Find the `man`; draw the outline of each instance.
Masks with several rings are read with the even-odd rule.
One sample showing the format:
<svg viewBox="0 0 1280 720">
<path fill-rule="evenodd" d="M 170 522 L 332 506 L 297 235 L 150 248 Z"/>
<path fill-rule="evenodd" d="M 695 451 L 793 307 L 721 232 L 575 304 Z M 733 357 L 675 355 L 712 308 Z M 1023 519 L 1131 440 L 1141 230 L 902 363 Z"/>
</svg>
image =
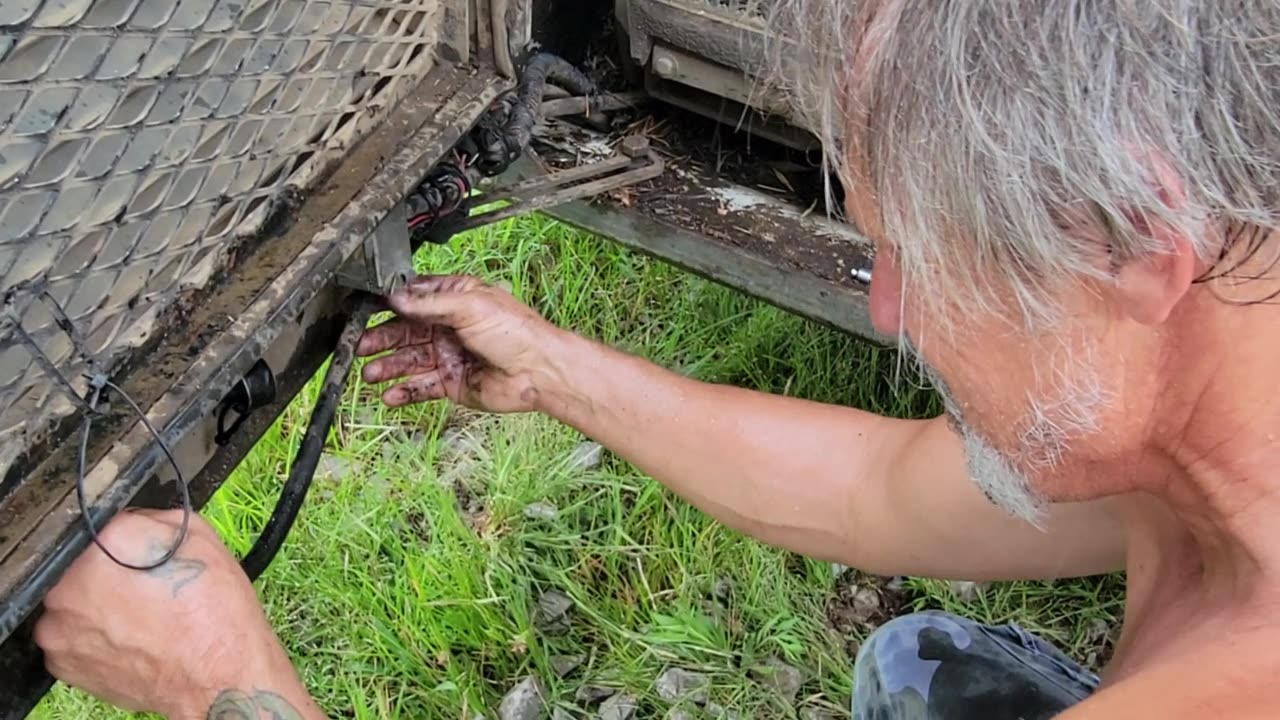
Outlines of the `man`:
<svg viewBox="0 0 1280 720">
<path fill-rule="evenodd" d="M 1280 309 L 1268 302 L 1280 289 L 1280 5 L 1272 0 L 1209 3 L 1178 0 L 1102 3 L 777 0 L 774 19 L 787 25 L 809 79 L 789 85 L 835 152 L 851 218 L 878 246 L 871 296 L 873 321 L 916 354 L 947 399 L 946 419 L 909 421 L 692 381 L 555 328 L 501 291 L 466 277 L 426 277 L 388 300 L 400 318 L 368 333 L 360 350 L 380 357 L 363 370 L 368 381 L 396 381 L 384 397 L 391 406 L 447 398 L 492 412 L 544 412 L 582 430 L 721 521 L 774 545 L 878 573 L 995 580 L 1076 576 L 1127 569 L 1128 597 L 1124 631 L 1111 664 L 1099 679 L 1016 626 L 986 627 L 940 613 L 899 618 L 868 639 L 856 663 L 855 711 L 857 718 L 1254 718 L 1280 715 L 1280 444 Z M 320 717 L 257 605 L 254 592 L 207 526 L 199 524 L 178 558 L 183 572 L 132 573 L 90 550 L 50 595 L 37 637 L 56 676 L 119 704 L 181 717 Z M 128 513 L 107 527 L 105 543 L 139 560 L 173 536 L 174 513 Z"/>
</svg>

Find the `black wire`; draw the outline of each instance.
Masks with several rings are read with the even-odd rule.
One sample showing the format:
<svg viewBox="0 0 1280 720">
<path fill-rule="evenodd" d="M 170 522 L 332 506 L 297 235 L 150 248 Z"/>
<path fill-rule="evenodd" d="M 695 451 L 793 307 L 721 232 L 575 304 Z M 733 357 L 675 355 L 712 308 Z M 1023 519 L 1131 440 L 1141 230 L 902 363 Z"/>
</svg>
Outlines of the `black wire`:
<svg viewBox="0 0 1280 720">
<path fill-rule="evenodd" d="M 323 385 L 302 440 L 296 453 L 293 465 L 270 517 L 250 550 L 241 561 L 241 567 L 251 581 L 255 581 L 272 562 L 292 528 L 308 493 L 355 360 L 356 348 L 371 316 L 381 305 L 379 298 L 369 296 L 358 298 L 335 347 Z"/>
<path fill-rule="evenodd" d="M 475 157 L 475 166 L 486 176 L 494 176 L 503 172 L 522 155 L 532 139 L 534 128 L 541 118 L 541 107 L 546 85 L 549 81 L 568 90 L 574 95 L 593 96 L 599 92 L 596 84 L 584 73 L 562 58 L 546 52 L 533 56 L 523 67 L 517 88 L 497 98 L 462 144 L 468 155 Z"/>
<path fill-rule="evenodd" d="M 165 564 L 177 554 L 189 531 L 190 519 L 194 512 L 189 490 L 181 468 L 167 444 L 139 406 L 125 391 L 106 377 L 98 376 L 91 379 L 92 393 L 88 402 L 90 413 L 85 416 L 79 451 L 76 490 L 80 511 L 93 542 L 110 560 L 123 567 L 141 571 L 153 570 Z M 167 552 L 156 562 L 145 565 L 139 565 L 120 560 L 102 543 L 89 510 L 85 489 L 85 480 L 89 438 L 94 414 L 104 388 L 109 388 L 119 394 L 135 413 L 144 426 L 151 434 L 175 470 L 182 502 L 183 516 L 176 540 Z"/>
</svg>

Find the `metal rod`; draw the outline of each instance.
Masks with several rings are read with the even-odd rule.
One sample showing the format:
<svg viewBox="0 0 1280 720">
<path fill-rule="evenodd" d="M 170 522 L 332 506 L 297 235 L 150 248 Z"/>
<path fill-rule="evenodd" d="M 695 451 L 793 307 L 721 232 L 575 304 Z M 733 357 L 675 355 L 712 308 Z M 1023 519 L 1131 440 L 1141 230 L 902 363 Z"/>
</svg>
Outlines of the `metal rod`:
<svg viewBox="0 0 1280 720">
<path fill-rule="evenodd" d="M 596 113 L 606 113 L 639 106 L 651 97 L 642 91 L 597 95 L 567 97 L 544 101 L 541 106 L 541 114 L 544 119 L 576 115 L 590 115 Z"/>
</svg>

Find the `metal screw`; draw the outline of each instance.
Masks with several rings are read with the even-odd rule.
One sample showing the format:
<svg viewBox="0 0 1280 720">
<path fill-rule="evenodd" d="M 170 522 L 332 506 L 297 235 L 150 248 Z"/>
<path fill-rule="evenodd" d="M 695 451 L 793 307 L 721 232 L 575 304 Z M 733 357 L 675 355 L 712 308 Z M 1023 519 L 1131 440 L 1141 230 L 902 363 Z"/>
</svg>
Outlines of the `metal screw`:
<svg viewBox="0 0 1280 720">
<path fill-rule="evenodd" d="M 649 143 L 648 138 L 642 135 L 631 135 L 623 139 L 620 146 L 622 154 L 633 159 L 642 157 L 648 154 L 649 150 Z"/>
<path fill-rule="evenodd" d="M 676 62 L 673 58 L 666 56 L 661 56 L 653 60 L 653 71 L 659 76 L 665 78 L 669 78 L 674 76 L 678 70 L 678 66 Z"/>
<path fill-rule="evenodd" d="M 853 279 L 858 282 L 866 285 L 870 285 L 872 280 L 872 272 L 870 268 L 854 268 L 851 272 Z"/>
</svg>

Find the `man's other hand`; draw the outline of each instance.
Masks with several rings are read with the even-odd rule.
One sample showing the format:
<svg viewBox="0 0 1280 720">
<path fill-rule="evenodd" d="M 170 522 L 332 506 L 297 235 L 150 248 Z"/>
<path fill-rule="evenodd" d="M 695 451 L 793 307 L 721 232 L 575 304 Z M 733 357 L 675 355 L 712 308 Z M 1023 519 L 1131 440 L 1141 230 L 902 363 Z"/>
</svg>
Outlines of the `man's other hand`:
<svg viewBox="0 0 1280 720">
<path fill-rule="evenodd" d="M 525 412 L 537 409 L 539 397 L 548 382 L 557 382 L 552 349 L 566 335 L 507 292 L 470 276 L 423 276 L 386 300 L 398 317 L 367 331 L 357 350 L 362 357 L 390 353 L 365 365 L 363 378 L 370 383 L 400 381 L 384 393 L 383 400 L 392 407 L 446 398 L 464 405 L 491 412 Z"/>
<path fill-rule="evenodd" d="M 170 717 L 206 718 L 220 700 L 243 689 L 270 688 L 273 696 L 305 708 L 308 701 L 258 602 L 252 585 L 211 527 L 199 515 L 192 515 L 187 538 L 174 558 L 154 570 L 142 571 L 120 567 L 95 546 L 84 552 L 45 599 L 45 610 L 35 629 L 35 641 L 45 652 L 47 669 L 58 679 L 129 711 L 162 713 Z M 146 566 L 163 557 L 174 541 L 182 518 L 181 511 L 138 511 L 121 513 L 101 531 L 101 542 L 121 561 Z"/>
</svg>

